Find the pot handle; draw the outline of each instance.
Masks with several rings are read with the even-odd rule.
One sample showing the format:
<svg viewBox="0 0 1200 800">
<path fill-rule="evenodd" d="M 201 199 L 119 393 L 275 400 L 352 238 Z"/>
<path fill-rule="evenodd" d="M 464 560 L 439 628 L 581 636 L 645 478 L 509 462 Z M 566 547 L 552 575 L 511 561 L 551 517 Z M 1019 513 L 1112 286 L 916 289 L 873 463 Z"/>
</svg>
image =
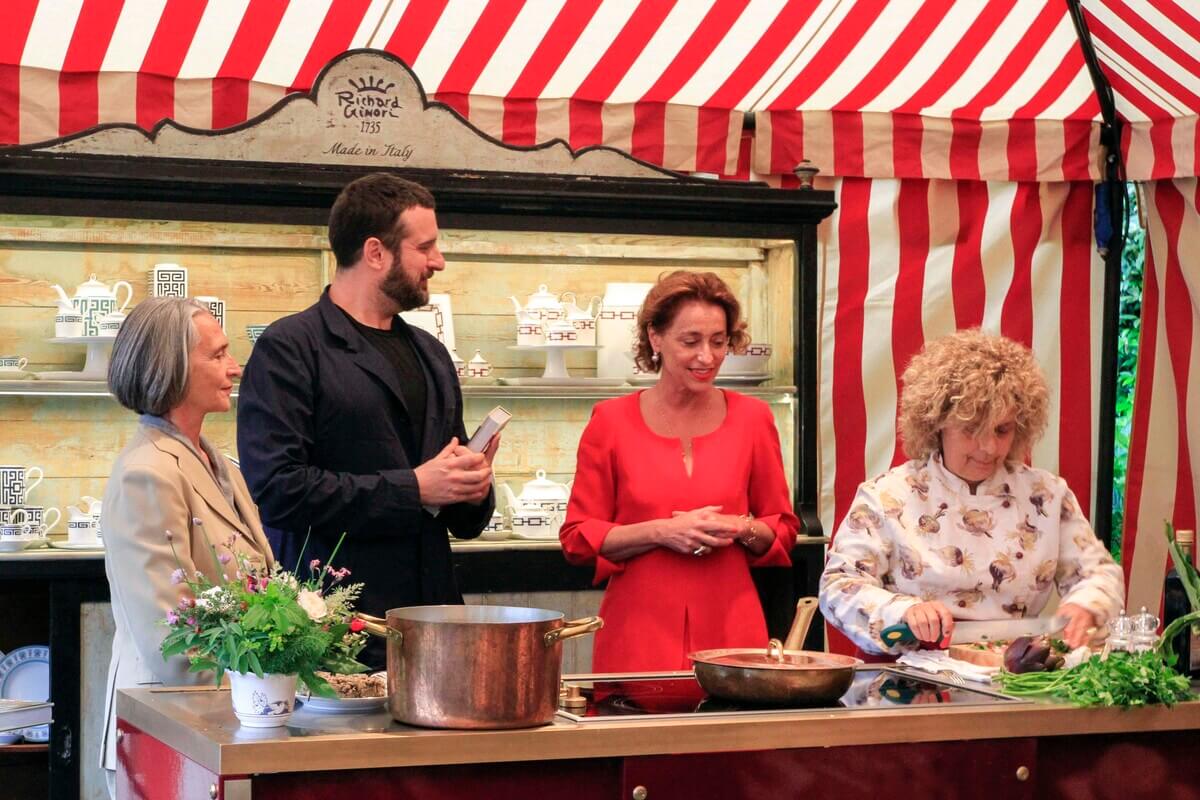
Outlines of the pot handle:
<svg viewBox="0 0 1200 800">
<path fill-rule="evenodd" d="M 363 630 L 371 634 L 382 638 L 393 639 L 403 642 L 403 634 L 401 631 L 388 627 L 384 619 L 363 613 L 359 612 L 353 615 L 365 624 Z"/>
<path fill-rule="evenodd" d="M 563 627 L 546 632 L 543 637 L 545 646 L 549 647 L 562 640 L 579 636 L 597 631 L 603 627 L 603 619 L 598 616 L 593 616 L 566 622 Z"/>
</svg>

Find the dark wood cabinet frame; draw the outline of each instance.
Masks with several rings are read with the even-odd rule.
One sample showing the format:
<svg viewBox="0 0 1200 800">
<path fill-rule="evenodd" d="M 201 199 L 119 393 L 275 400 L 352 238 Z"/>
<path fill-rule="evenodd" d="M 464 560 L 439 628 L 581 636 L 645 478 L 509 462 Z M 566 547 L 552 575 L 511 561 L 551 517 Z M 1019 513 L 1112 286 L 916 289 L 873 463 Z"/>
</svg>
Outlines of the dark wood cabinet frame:
<svg viewBox="0 0 1200 800">
<path fill-rule="evenodd" d="M 817 509 L 817 340 L 818 298 L 816 225 L 836 208 L 832 191 L 777 190 L 760 183 L 712 181 L 681 176 L 666 179 L 585 177 L 450 170 L 399 169 L 390 171 L 428 186 L 437 198 L 439 222 L 445 228 L 791 239 L 796 251 L 792 308 L 772 312 L 794 314 L 793 373 L 798 390 L 794 410 L 794 508 L 809 538 L 822 535 Z M 50 154 L 15 147 L 0 153 L 0 213 L 42 215 L 325 225 L 332 201 L 346 183 L 376 168 Z M 52 691 L 56 705 L 50 752 L 51 798 L 78 797 L 79 669 L 79 604 L 108 598 L 101 563 L 93 561 L 53 569 L 0 563 L 0 581 L 19 581 L 39 578 L 51 582 Z M 463 592 L 576 590 L 590 588 L 591 570 L 568 566 L 557 553 L 503 551 L 455 554 L 455 569 Z M 772 636 L 787 632 L 797 594 L 814 592 L 823 557 L 822 547 L 809 543 L 796 546 L 793 570 L 755 570 Z M 813 625 L 808 646 L 820 647 L 822 625 Z"/>
</svg>

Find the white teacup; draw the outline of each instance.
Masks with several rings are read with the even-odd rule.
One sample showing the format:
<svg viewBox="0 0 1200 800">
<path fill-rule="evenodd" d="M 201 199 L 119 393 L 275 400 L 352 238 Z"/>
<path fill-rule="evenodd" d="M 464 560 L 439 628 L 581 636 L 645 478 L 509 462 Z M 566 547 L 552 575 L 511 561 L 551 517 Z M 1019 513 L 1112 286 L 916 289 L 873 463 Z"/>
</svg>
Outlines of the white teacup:
<svg viewBox="0 0 1200 800">
<path fill-rule="evenodd" d="M 545 344 L 559 346 L 579 344 L 579 333 L 572 323 L 566 320 L 557 320 L 549 323 L 545 329 Z"/>
<path fill-rule="evenodd" d="M 225 330 L 226 316 L 226 304 L 223 299 L 213 296 L 195 296 L 193 299 L 205 306 L 219 323 L 223 331 Z"/>
<path fill-rule="evenodd" d="M 39 537 L 46 537 L 51 529 L 58 524 L 62 517 L 61 511 L 55 507 L 31 506 L 27 505 L 16 509 L 24 512 L 27 516 L 27 522 L 32 525 L 35 533 Z"/>
<path fill-rule="evenodd" d="M 27 357 L 9 356 L 0 356 L 0 372 L 22 372 L 28 363 Z"/>
<path fill-rule="evenodd" d="M 161 263 L 155 265 L 148 275 L 151 293 L 155 297 L 178 297 L 183 298 L 188 296 L 188 281 L 187 268 L 175 263 Z"/>
<path fill-rule="evenodd" d="M 25 549 L 30 544 L 31 540 L 36 539 L 33 526 L 28 521 L 28 516 L 23 508 L 16 508 L 10 513 L 8 522 L 0 524 L 0 552 L 11 552 Z"/>
<path fill-rule="evenodd" d="M 494 510 L 490 518 L 488 525 L 484 528 L 479 537 L 481 540 L 490 541 L 503 540 L 509 538 L 510 531 L 506 528 L 503 515 L 498 510 Z"/>
<path fill-rule="evenodd" d="M 512 511 L 512 529 L 514 534 L 526 538 L 553 539 L 557 533 L 551 513 L 539 508 L 531 508 L 527 507 Z"/>
<path fill-rule="evenodd" d="M 540 321 L 522 316 L 518 316 L 517 339 L 517 346 L 542 346 L 545 342 L 545 337 L 543 327 Z"/>
<path fill-rule="evenodd" d="M 35 466 L 26 467 L 21 465 L 0 465 L 0 505 L 7 506 L 21 506 L 25 504 L 29 494 L 43 481 L 44 473 L 41 467 Z M 32 474 L 36 472 L 36 477 Z"/>
<path fill-rule="evenodd" d="M 124 313 L 118 311 L 114 311 L 101 317 L 97 325 L 99 336 L 115 337 L 119 331 L 126 317 Z"/>
<path fill-rule="evenodd" d="M 60 311 L 56 314 L 55 321 L 55 335 L 59 338 L 63 338 L 80 337 L 84 335 L 84 322 L 83 315 L 75 311 L 70 312 Z"/>
</svg>

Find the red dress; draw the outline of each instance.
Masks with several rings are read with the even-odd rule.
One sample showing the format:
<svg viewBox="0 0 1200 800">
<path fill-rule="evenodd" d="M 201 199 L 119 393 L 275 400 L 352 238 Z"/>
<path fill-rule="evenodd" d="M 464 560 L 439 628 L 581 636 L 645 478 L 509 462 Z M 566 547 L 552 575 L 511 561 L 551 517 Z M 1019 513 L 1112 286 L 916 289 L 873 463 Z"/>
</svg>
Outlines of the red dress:
<svg viewBox="0 0 1200 800">
<path fill-rule="evenodd" d="M 727 414 L 717 431 L 692 439 L 693 475 L 686 473 L 679 440 L 657 435 L 645 423 L 638 404 L 641 392 L 598 403 L 579 443 L 576 477 L 560 537 L 567 560 L 576 564 L 596 564 L 595 582 L 609 581 L 600 611 L 606 626 L 595 634 L 593 671 L 612 672 L 691 669 L 687 653 L 717 647 L 766 647 L 767 635 L 762 609 L 749 570 L 750 566 L 787 566 L 799 523 L 793 512 L 772 411 L 762 401 L 725 390 Z M 660 547 L 618 563 L 598 555 L 605 536 L 615 526 L 671 517 L 672 511 L 685 511 L 708 505 L 721 505 L 721 513 L 739 515 L 748 511 L 776 532 L 775 542 L 765 554 L 756 558 L 738 543 L 699 557 Z"/>
</svg>

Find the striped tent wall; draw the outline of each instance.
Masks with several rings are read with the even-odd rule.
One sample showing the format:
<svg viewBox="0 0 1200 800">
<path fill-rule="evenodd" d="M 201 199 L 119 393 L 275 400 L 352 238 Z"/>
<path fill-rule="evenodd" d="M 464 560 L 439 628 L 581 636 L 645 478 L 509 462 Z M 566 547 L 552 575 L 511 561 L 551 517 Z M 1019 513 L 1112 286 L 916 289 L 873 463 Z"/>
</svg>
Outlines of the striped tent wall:
<svg viewBox="0 0 1200 800">
<path fill-rule="evenodd" d="M 1032 452 L 1032 464 L 1062 474 L 1085 508 L 1094 508 L 1103 267 L 1092 238 L 1092 185 L 1088 183 L 1018 183 L 847 178 L 821 182 L 837 192 L 839 208 L 820 228 L 821 255 L 819 480 L 820 516 L 825 532 L 834 534 L 860 483 L 905 460 L 895 433 L 901 374 L 910 358 L 928 340 L 974 325 L 1018 340 L 1032 347 L 1048 379 L 1052 396 L 1051 420 L 1045 435 Z M 830 630 L 830 649 L 851 653 L 849 642 Z"/>
<path fill-rule="evenodd" d="M 1197 528 L 1197 479 L 1200 474 L 1200 314 L 1200 184 L 1195 178 L 1153 182 L 1144 187 L 1144 210 L 1148 224 L 1141 327 L 1127 482 L 1123 547 L 1129 608 L 1161 608 L 1163 572 L 1169 567 L 1163 531 L 1164 520 L 1172 520 L 1177 527 Z"/>
</svg>

